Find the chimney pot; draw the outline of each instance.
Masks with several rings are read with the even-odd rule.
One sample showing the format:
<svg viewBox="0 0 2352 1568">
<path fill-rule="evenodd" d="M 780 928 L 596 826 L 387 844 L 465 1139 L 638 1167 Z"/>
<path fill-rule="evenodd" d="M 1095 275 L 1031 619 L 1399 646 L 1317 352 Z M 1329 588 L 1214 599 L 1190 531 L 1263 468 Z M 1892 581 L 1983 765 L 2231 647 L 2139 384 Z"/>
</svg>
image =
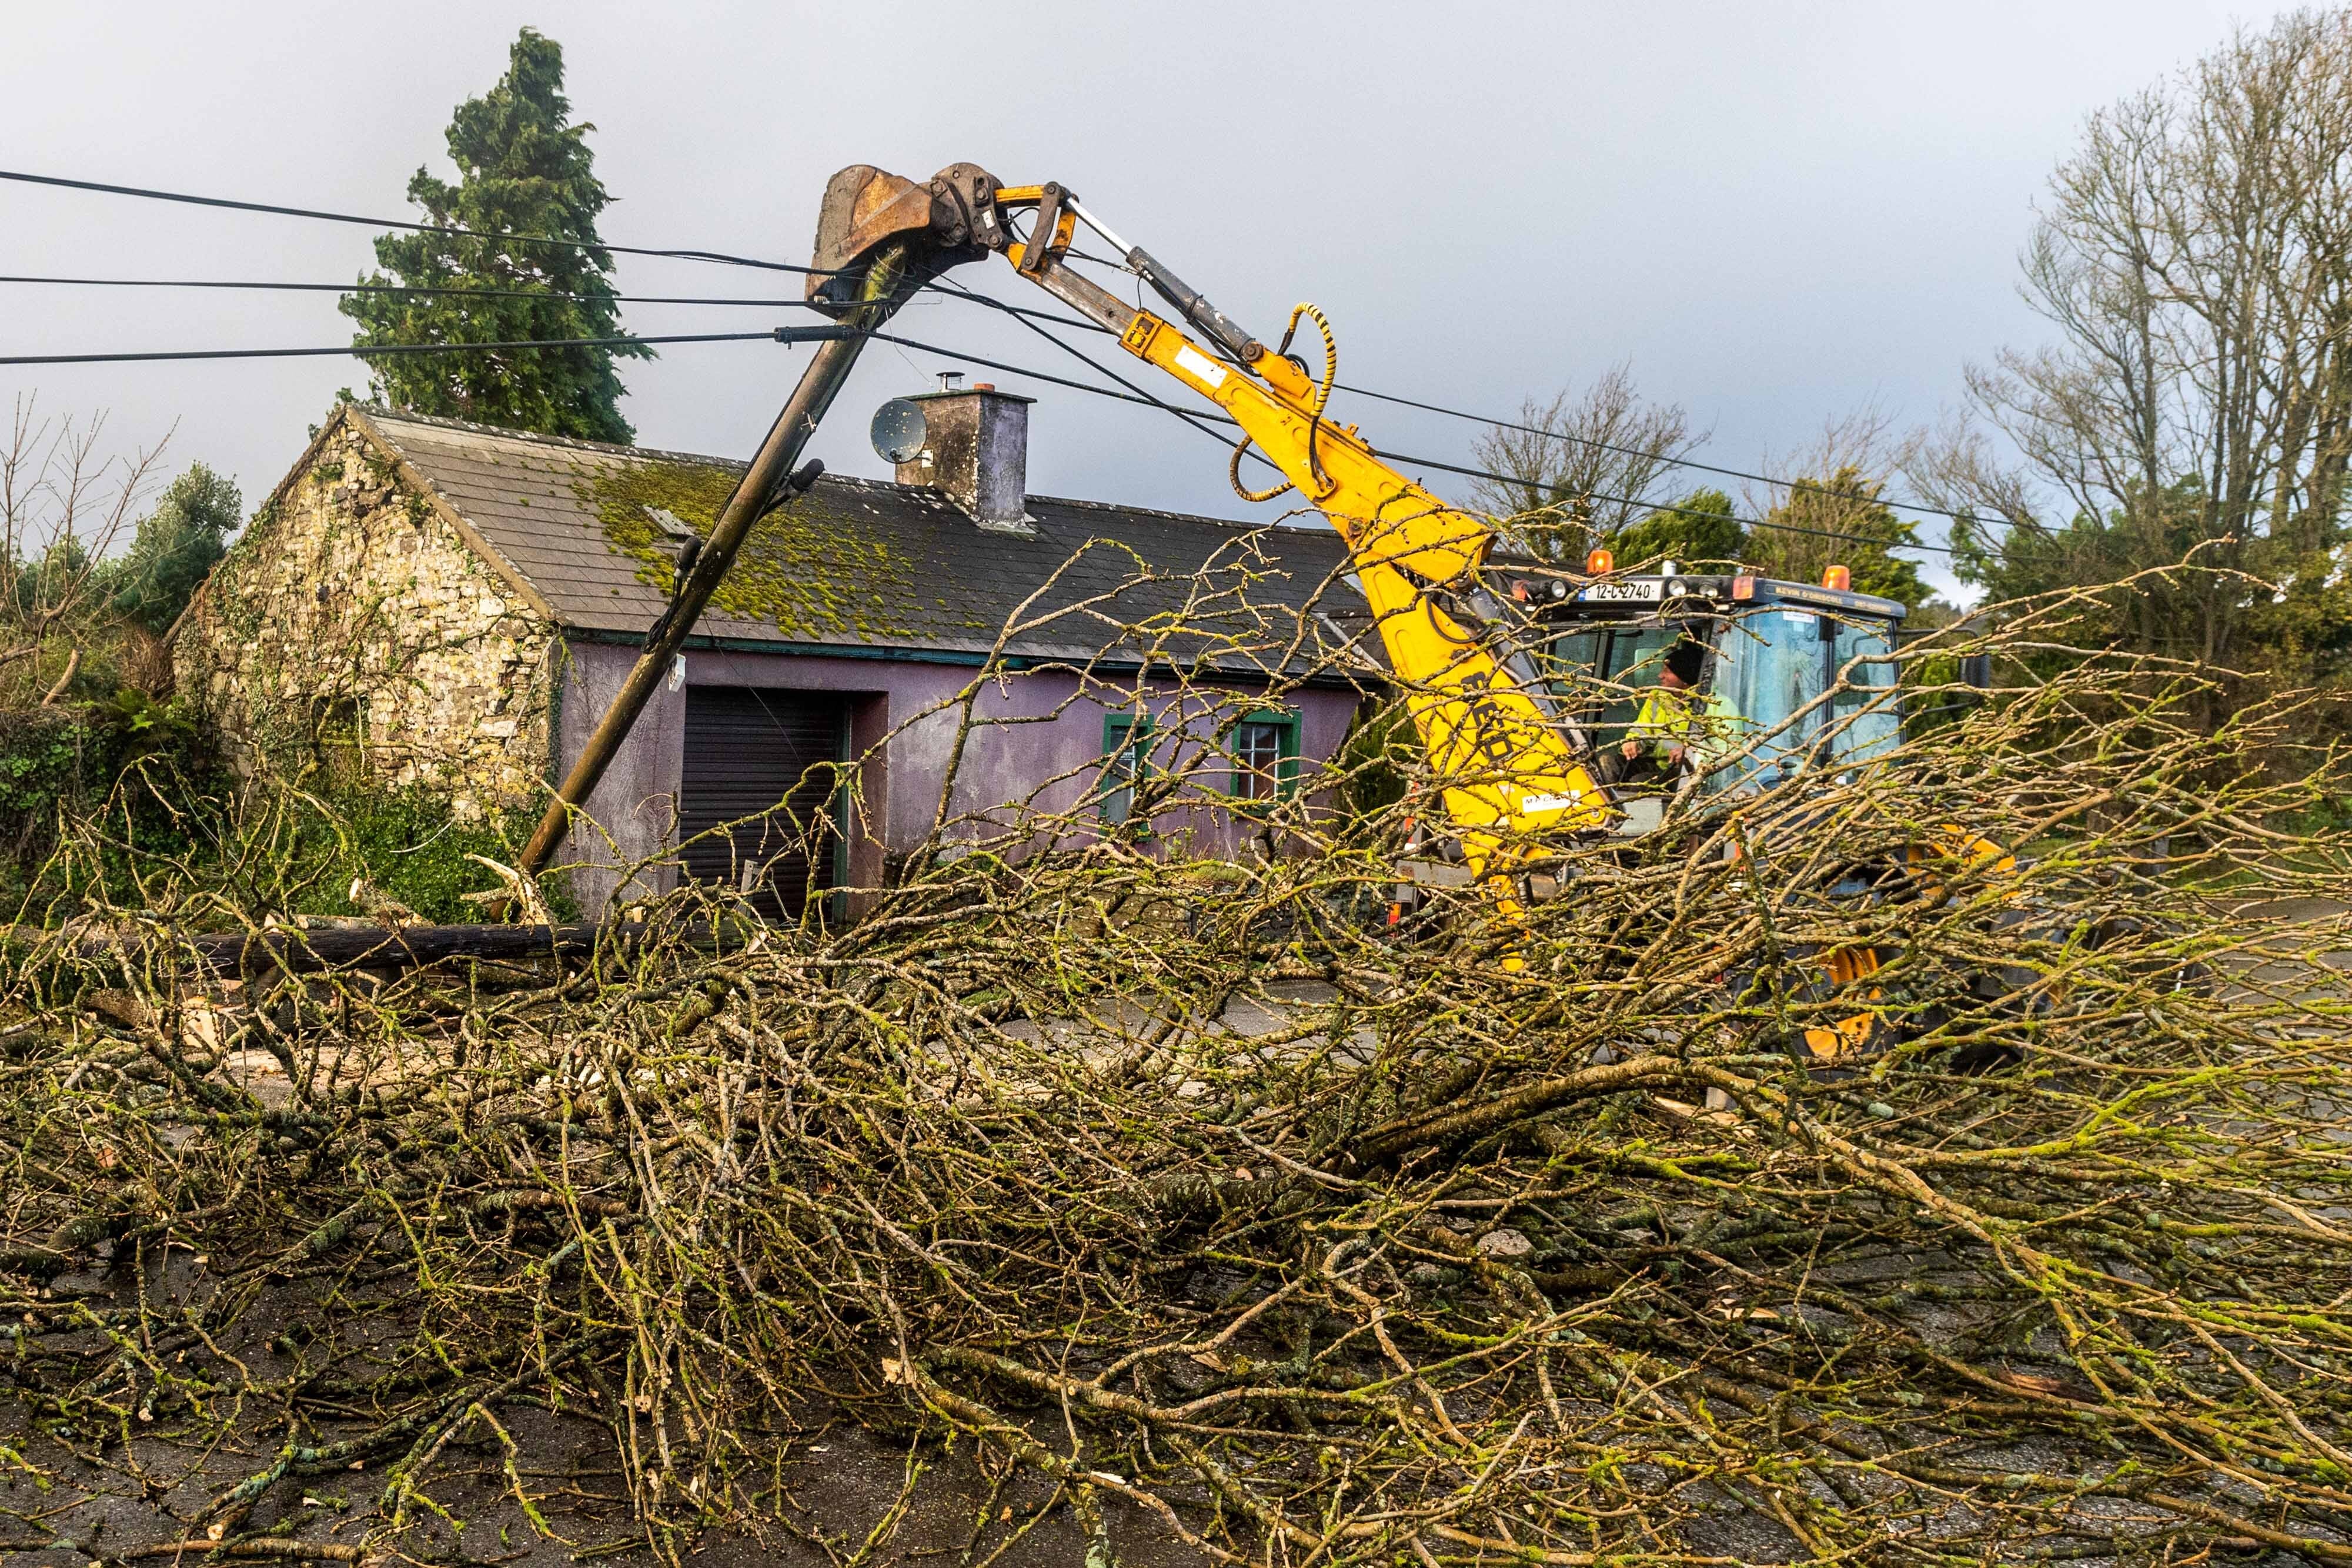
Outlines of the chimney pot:
<svg viewBox="0 0 2352 1568">
<path fill-rule="evenodd" d="M 898 484 L 935 487 L 982 528 L 1027 535 L 1034 532 L 1025 509 L 1025 462 L 1029 408 L 1034 400 L 983 384 L 918 394 L 910 400 L 922 405 L 927 429 L 924 452 L 895 468 Z"/>
</svg>

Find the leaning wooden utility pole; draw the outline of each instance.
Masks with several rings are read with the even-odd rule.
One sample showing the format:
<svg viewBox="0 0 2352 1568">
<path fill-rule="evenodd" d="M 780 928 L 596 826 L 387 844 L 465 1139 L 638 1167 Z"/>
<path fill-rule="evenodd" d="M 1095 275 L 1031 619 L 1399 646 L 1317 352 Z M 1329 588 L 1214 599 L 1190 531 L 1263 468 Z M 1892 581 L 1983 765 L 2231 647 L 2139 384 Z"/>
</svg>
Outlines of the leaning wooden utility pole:
<svg viewBox="0 0 2352 1568">
<path fill-rule="evenodd" d="M 853 368 L 866 340 L 919 288 L 947 268 L 987 253 L 973 231 L 975 205 L 993 222 L 980 196 L 994 182 L 972 165 L 953 165 L 925 186 L 899 181 L 885 188 L 873 183 L 874 170 L 859 165 L 835 175 L 821 211 L 807 293 L 812 303 L 841 323 L 818 350 L 720 514 L 668 608 L 646 633 L 643 652 L 551 801 L 516 867 L 526 883 L 544 869 L 684 643 L 757 520 L 803 492 L 823 469 L 815 463 L 795 469 L 800 455 Z"/>
<path fill-rule="evenodd" d="M 781 504 L 788 504 L 823 471 L 814 462 L 795 472 L 793 465 L 859 355 L 867 331 L 876 321 L 856 333 L 823 342 L 749 467 L 730 497 L 672 602 L 646 633 L 642 653 L 557 790 L 515 868 L 527 880 L 542 871 L 569 830 L 571 816 L 590 796 L 698 619 L 755 522 Z"/>
</svg>

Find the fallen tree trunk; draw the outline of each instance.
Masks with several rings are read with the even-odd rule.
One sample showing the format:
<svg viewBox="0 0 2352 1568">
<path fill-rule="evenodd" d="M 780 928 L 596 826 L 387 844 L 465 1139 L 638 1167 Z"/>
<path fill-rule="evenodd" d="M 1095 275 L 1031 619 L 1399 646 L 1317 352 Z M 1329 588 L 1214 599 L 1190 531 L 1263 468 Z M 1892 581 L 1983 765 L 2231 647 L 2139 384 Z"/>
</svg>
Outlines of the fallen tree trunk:
<svg viewBox="0 0 2352 1568">
<path fill-rule="evenodd" d="M 303 971 L 340 967 L 408 968 L 456 958 L 515 961 L 583 956 L 594 950 L 602 926 L 595 923 L 557 925 L 467 925 L 279 929 L 202 935 L 183 938 L 212 968 L 224 973 L 278 967 Z"/>
<path fill-rule="evenodd" d="M 515 962 L 586 956 L 602 942 L 635 946 L 658 931 L 706 951 L 725 943 L 709 921 L 685 930 L 629 923 L 556 925 L 420 925 L 403 926 L 360 925 L 189 934 L 146 928 L 117 935 L 11 927 L 4 944 L 20 954 L 64 949 L 88 958 L 121 958 L 169 950 L 190 953 L 204 966 L 225 975 L 272 970 L 314 972 L 336 968 L 406 969 L 454 959 Z"/>
</svg>

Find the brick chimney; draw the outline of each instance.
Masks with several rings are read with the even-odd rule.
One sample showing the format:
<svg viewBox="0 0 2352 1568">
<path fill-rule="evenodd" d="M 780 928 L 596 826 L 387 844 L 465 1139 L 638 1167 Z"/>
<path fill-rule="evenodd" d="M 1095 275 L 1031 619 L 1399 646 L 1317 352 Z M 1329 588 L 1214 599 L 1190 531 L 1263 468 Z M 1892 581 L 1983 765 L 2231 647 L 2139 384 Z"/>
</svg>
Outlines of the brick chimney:
<svg viewBox="0 0 2352 1568">
<path fill-rule="evenodd" d="M 921 394 L 910 399 L 921 406 L 928 425 L 924 449 L 911 461 L 896 465 L 898 483 L 936 487 L 982 528 L 1025 535 L 1034 532 L 1025 510 L 1025 466 L 1029 406 L 1035 400 L 998 391 L 989 382 Z"/>
</svg>

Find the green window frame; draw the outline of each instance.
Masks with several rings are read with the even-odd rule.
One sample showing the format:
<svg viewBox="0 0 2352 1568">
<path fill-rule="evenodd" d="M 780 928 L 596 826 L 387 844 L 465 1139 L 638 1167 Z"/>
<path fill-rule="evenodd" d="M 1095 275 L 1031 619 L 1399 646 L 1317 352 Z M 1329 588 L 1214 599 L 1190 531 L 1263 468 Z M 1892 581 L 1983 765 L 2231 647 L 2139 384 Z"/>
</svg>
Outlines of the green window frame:
<svg viewBox="0 0 2352 1568">
<path fill-rule="evenodd" d="M 1294 798 L 1298 788 L 1300 725 L 1298 714 L 1279 709 L 1265 708 L 1249 711 L 1237 720 L 1226 739 L 1235 763 L 1228 783 L 1228 793 L 1238 810 L 1268 810 L 1278 801 Z"/>
<path fill-rule="evenodd" d="M 1151 755 L 1157 729 L 1150 716 L 1111 712 L 1104 716 L 1102 748 L 1104 759 L 1099 792 L 1098 814 L 1106 825 L 1126 827 L 1132 811 L 1134 790 L 1151 777 Z"/>
</svg>

